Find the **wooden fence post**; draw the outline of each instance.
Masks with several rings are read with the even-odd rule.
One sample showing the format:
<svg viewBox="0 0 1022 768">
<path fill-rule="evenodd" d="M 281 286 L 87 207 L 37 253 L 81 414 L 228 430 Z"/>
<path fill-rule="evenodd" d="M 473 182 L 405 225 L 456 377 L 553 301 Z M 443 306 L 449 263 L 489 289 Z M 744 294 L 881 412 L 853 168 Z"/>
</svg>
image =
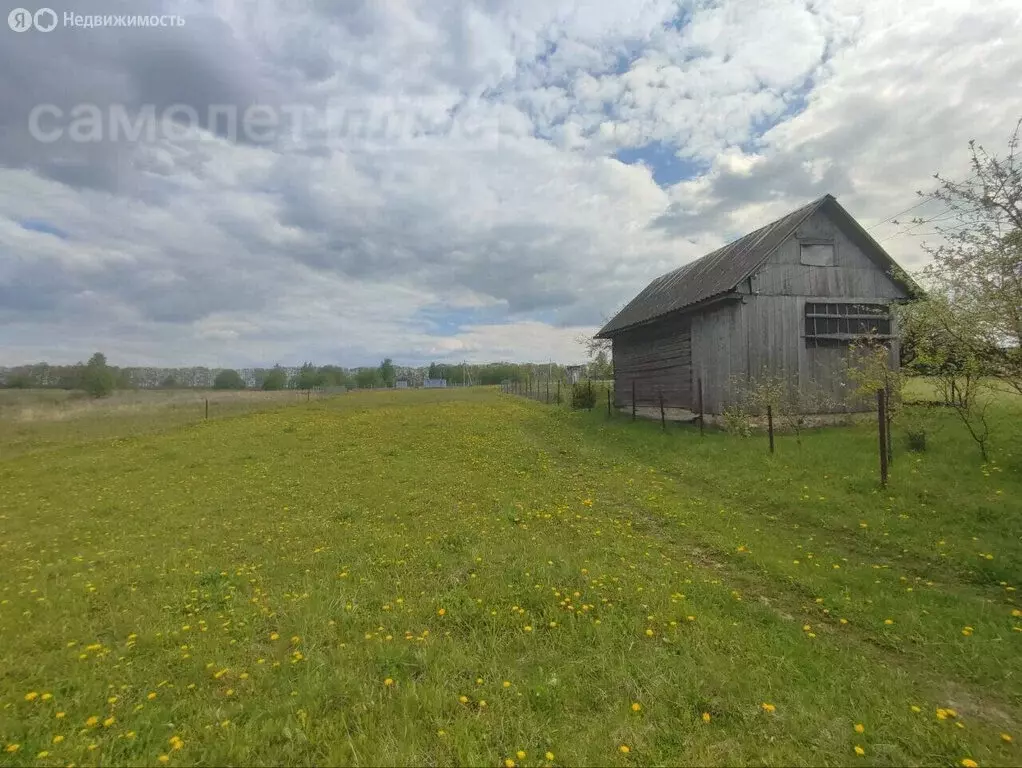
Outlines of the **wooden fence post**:
<svg viewBox="0 0 1022 768">
<path fill-rule="evenodd" d="M 698 378 L 698 396 L 699 418 L 700 436 L 704 435 L 704 410 L 703 387 L 702 379 Z"/>
<path fill-rule="evenodd" d="M 885 388 L 885 412 L 887 423 L 886 429 L 888 464 L 893 463 L 893 447 L 892 426 L 893 414 L 890 405 L 890 384 L 888 383 Z"/>
<path fill-rule="evenodd" d="M 662 390 L 658 392 L 659 400 L 660 410 L 662 430 L 666 432 L 666 425 L 664 403 L 663 399 Z"/>
<path fill-rule="evenodd" d="M 205 400 L 205 419 L 207 419 L 208 421 L 209 415 L 209 402 L 207 397 Z"/>
<path fill-rule="evenodd" d="M 611 390 L 609 387 L 607 390 L 607 417 L 610 418 L 611 416 Z"/>
<path fill-rule="evenodd" d="M 546 398 L 545 400 L 546 404 L 550 404 L 550 386 L 549 379 L 546 384 Z"/>
<path fill-rule="evenodd" d="M 636 383 L 633 377 L 631 384 L 632 393 L 631 391 L 632 407 L 632 420 L 635 421 L 636 417 Z"/>
<path fill-rule="evenodd" d="M 768 431 L 769 437 L 769 444 L 770 452 L 774 453 L 775 449 L 774 438 L 773 417 L 772 412 L 772 406 L 768 404 L 767 407 Z"/>
<path fill-rule="evenodd" d="M 562 401 L 561 396 L 561 382 L 558 378 L 557 385 L 557 404 L 560 405 Z"/>
<path fill-rule="evenodd" d="M 887 430 L 886 403 L 885 393 L 883 389 L 878 389 L 877 394 L 878 424 L 878 432 L 880 459 L 881 485 L 886 487 L 888 480 Z"/>
<path fill-rule="evenodd" d="M 588 395 L 587 402 L 590 404 L 588 410 L 592 411 L 594 403 L 594 396 L 592 390 L 592 381 L 590 378 L 588 381 Z"/>
</svg>

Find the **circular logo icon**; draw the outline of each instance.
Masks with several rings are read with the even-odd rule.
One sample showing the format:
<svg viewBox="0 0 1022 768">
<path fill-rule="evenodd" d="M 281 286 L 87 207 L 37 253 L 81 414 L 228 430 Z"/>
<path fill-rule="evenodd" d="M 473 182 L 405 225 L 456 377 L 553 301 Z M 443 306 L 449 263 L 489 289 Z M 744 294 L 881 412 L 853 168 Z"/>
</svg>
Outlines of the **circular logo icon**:
<svg viewBox="0 0 1022 768">
<path fill-rule="evenodd" d="M 8 16 L 8 26 L 14 31 L 19 32 L 23 32 L 32 28 L 33 24 L 33 14 L 29 11 L 23 8 L 16 8 L 11 10 Z"/>
<path fill-rule="evenodd" d="M 48 32 L 53 30 L 57 25 L 57 15 L 52 9 L 46 8 L 41 8 L 35 13 L 33 19 L 34 25 L 40 32 Z"/>
</svg>

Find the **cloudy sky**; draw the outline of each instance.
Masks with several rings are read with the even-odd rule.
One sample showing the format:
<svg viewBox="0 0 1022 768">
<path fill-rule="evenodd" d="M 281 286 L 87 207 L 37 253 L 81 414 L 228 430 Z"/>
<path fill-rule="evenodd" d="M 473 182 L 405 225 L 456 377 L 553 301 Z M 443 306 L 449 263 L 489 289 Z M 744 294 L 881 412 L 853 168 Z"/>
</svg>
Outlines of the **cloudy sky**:
<svg viewBox="0 0 1022 768">
<path fill-rule="evenodd" d="M 1022 16 L 1014 0 L 522 0 L 85 0 L 51 7 L 62 21 L 53 31 L 0 31 L 0 364 L 75 362 L 98 348 L 117 365 L 252 365 L 314 361 L 354 366 L 380 361 L 580 360 L 576 336 L 593 330 L 652 278 L 827 192 L 832 193 L 909 269 L 922 264 L 921 244 L 932 226 L 906 231 L 885 219 L 913 205 L 934 171 L 964 176 L 970 137 L 1000 150 L 1022 112 Z M 184 25 L 104 29 L 63 25 L 68 10 L 80 15 L 175 15 Z M 40 5 L 3 0 L 3 18 L 17 5 L 34 13 Z M 907 216 L 940 214 L 924 205 Z"/>
</svg>

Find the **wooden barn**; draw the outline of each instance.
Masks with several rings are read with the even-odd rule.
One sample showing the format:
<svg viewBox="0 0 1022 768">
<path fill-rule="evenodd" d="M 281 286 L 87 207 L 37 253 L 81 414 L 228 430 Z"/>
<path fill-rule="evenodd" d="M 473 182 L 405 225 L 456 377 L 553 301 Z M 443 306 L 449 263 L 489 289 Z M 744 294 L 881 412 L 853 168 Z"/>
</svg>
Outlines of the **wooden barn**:
<svg viewBox="0 0 1022 768">
<path fill-rule="evenodd" d="M 654 280 L 599 331 L 598 337 L 612 340 L 616 405 L 631 408 L 633 386 L 639 407 L 657 405 L 661 393 L 667 409 L 698 410 L 698 381 L 702 382 L 704 412 L 719 415 L 735 398 L 735 382 L 757 377 L 764 371 L 783 376 L 805 392 L 812 388 L 834 404 L 819 410 L 847 411 L 843 370 L 849 342 L 868 333 L 890 339 L 892 366 L 899 364 L 895 323 L 889 305 L 907 298 L 913 286 L 885 251 L 830 194 L 825 196 L 739 239 Z"/>
</svg>

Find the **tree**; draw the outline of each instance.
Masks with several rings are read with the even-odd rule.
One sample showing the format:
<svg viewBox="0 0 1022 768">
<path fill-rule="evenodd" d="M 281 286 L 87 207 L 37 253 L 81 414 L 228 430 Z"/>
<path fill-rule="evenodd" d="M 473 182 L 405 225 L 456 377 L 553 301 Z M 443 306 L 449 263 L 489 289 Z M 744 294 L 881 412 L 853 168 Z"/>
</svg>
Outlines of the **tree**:
<svg viewBox="0 0 1022 768">
<path fill-rule="evenodd" d="M 389 387 L 393 387 L 396 379 L 396 372 L 393 362 L 390 358 L 386 358 L 382 362 L 379 368 L 380 379 L 385 386 Z"/>
<path fill-rule="evenodd" d="M 302 365 L 295 379 L 295 388 L 302 390 L 310 390 L 322 386 L 323 378 L 318 370 L 310 361 Z"/>
<path fill-rule="evenodd" d="M 439 368 L 435 362 L 430 364 L 428 371 L 428 379 L 434 379 L 441 378 Z"/>
<path fill-rule="evenodd" d="M 166 389 L 173 389 L 179 387 L 179 383 L 173 374 L 169 374 L 161 381 L 160 387 Z"/>
<path fill-rule="evenodd" d="M 605 349 L 599 349 L 594 359 L 589 365 L 590 378 L 598 380 L 604 380 L 613 378 L 613 366 L 609 359 L 608 351 Z"/>
<path fill-rule="evenodd" d="M 381 383 L 380 372 L 379 368 L 363 368 L 357 371 L 355 378 L 358 388 L 371 388 Z"/>
<path fill-rule="evenodd" d="M 280 366 L 276 364 L 266 375 L 262 383 L 262 389 L 266 391 L 275 391 L 287 388 L 288 379 L 286 371 Z"/>
<path fill-rule="evenodd" d="M 214 380 L 213 388 L 217 390 L 241 390 L 245 388 L 245 384 L 241 376 L 236 370 L 230 369 L 226 369 L 217 374 Z"/>
<path fill-rule="evenodd" d="M 89 360 L 84 369 L 82 376 L 82 387 L 87 393 L 96 398 L 110 395 L 115 388 L 116 382 L 114 372 L 107 364 L 105 356 L 97 351 Z"/>
<path fill-rule="evenodd" d="M 1022 395 L 1022 155 L 1020 151 L 1022 119 L 1009 139 L 1005 158 L 990 155 L 982 146 L 970 141 L 972 175 L 964 181 L 954 181 L 937 174 L 938 189 L 919 195 L 946 207 L 937 217 L 913 220 L 916 225 L 931 224 L 943 241 L 937 246 L 923 246 L 933 260 L 920 274 L 929 295 L 907 313 L 904 326 L 913 343 L 913 351 L 932 363 L 937 360 L 970 372 L 971 376 L 992 377 Z M 950 345 L 954 356 L 941 355 L 936 345 Z"/>
</svg>

